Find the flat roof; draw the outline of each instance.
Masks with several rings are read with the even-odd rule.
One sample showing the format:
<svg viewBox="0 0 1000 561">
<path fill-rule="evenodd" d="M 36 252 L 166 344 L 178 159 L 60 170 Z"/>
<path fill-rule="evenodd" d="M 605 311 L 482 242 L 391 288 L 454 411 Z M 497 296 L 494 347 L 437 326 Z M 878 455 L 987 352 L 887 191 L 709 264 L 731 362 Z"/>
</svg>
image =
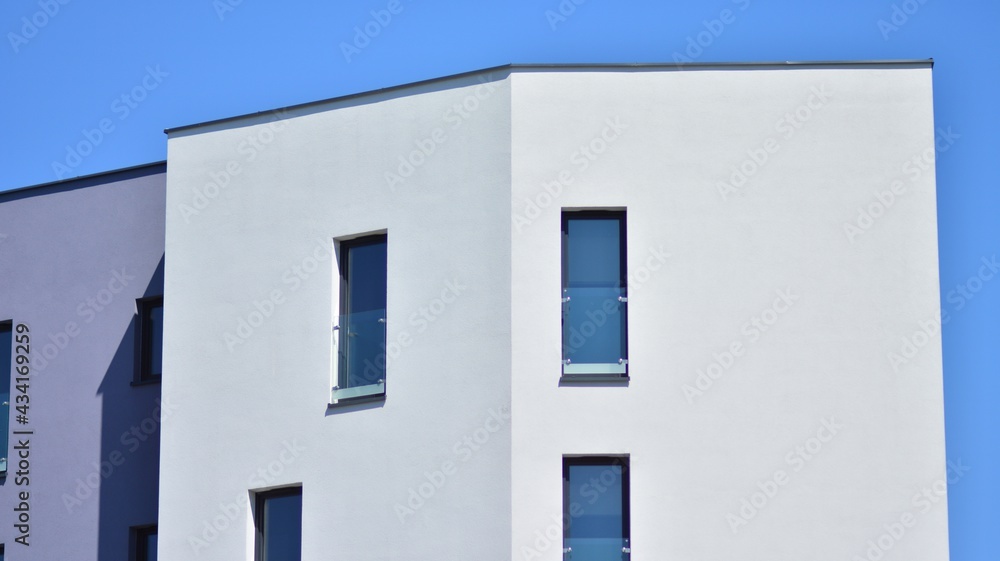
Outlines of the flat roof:
<svg viewBox="0 0 1000 561">
<path fill-rule="evenodd" d="M 24 191 L 40 189 L 56 186 L 64 185 L 79 181 L 90 180 L 107 176 L 142 170 L 146 168 L 161 167 L 166 168 L 166 160 L 124 167 L 111 170 L 92 173 L 63 179 L 0 191 L 0 199 L 10 194 L 24 193 Z"/>
<path fill-rule="evenodd" d="M 189 130 L 200 127 L 230 122 L 248 118 L 263 116 L 280 111 L 302 109 L 324 104 L 397 91 L 420 86 L 497 71 L 538 70 L 554 69 L 577 70 L 593 69 L 598 70 L 658 69 L 667 70 L 690 70 L 731 68 L 735 69 L 748 68 L 821 67 L 892 66 L 933 66 L 933 58 L 923 59 L 875 60 L 853 61 L 787 61 L 753 62 L 631 63 L 513 63 L 448 75 L 392 86 L 261 111 L 168 128 L 163 131 L 167 134 Z"/>
</svg>

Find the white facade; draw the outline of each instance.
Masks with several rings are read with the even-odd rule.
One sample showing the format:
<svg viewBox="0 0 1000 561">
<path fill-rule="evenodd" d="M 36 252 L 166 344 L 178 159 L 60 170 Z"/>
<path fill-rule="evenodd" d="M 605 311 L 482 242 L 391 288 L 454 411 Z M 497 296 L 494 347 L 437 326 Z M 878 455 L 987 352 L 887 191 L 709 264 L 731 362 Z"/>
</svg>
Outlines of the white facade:
<svg viewBox="0 0 1000 561">
<path fill-rule="evenodd" d="M 903 533 L 889 544 L 893 558 L 921 561 L 947 559 L 947 514 L 939 482 L 945 479 L 938 284 L 930 63 L 672 67 L 512 67 L 172 131 L 169 140 L 165 294 L 164 393 L 178 411 L 163 423 L 159 534 L 161 558 L 253 559 L 253 521 L 245 500 L 251 491 L 301 483 L 303 491 L 303 559 L 561 559 L 562 458 L 569 454 L 630 456 L 632 560 L 859 558 L 898 522 Z M 560 384 L 560 209 L 625 209 L 628 235 L 628 384 Z M 328 409 L 334 374 L 331 327 L 340 305 L 335 241 L 370 232 L 388 233 L 387 394 L 384 402 Z"/>
</svg>

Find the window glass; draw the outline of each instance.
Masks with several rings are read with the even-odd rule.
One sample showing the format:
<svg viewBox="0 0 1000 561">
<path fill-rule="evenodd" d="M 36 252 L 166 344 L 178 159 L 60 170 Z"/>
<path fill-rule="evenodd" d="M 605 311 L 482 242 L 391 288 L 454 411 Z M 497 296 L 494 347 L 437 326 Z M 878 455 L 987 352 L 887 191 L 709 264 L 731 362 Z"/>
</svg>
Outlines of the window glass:
<svg viewBox="0 0 1000 561">
<path fill-rule="evenodd" d="M 338 384 L 341 389 L 372 387 L 370 392 L 341 393 L 350 397 L 383 392 L 377 385 L 384 384 L 386 365 L 385 344 L 386 322 L 387 258 L 387 236 L 374 236 L 343 243 L 341 255 L 342 295 L 342 314 L 338 320 Z"/>
<path fill-rule="evenodd" d="M 138 315 L 138 323 L 137 330 L 139 359 L 138 364 L 139 371 L 134 379 L 138 382 L 152 381 L 159 380 L 162 375 L 163 321 L 163 302 L 162 297 L 157 297 L 137 301 Z"/>
<path fill-rule="evenodd" d="M 571 218 L 567 221 L 568 263 L 568 286 L 572 288 L 591 287 L 613 288 L 618 286 L 620 278 L 620 218 Z"/>
<path fill-rule="evenodd" d="M 139 561 L 157 561 L 157 530 L 156 526 L 132 527 L 134 550 L 131 560 Z"/>
<path fill-rule="evenodd" d="M 13 335 L 11 322 L 0 322 L 0 405 L 0 442 L 0 472 L 7 472 L 8 443 L 9 433 L 11 377 L 13 358 L 12 353 Z"/>
<path fill-rule="evenodd" d="M 625 244 L 624 214 L 615 212 L 564 213 L 563 228 L 563 349 L 564 372 L 625 374 L 627 354 L 625 305 L 627 296 L 625 281 L 624 250 Z"/>
<path fill-rule="evenodd" d="M 624 554 L 629 553 L 629 542 L 627 460 L 623 458 L 566 458 L 564 466 L 565 520 L 564 535 L 564 550 L 569 549 L 574 561 L 596 561 L 628 559 Z"/>
<path fill-rule="evenodd" d="M 151 376 L 160 376 L 162 372 L 163 319 L 163 307 L 162 301 L 157 304 L 149 306 L 147 314 L 147 320 L 149 343 L 149 369 L 148 371 Z"/>
<path fill-rule="evenodd" d="M 301 489 L 290 490 L 284 490 L 263 494 L 258 505 L 258 530 L 260 539 L 258 561 L 301 561 L 301 518 L 302 500 Z"/>
<path fill-rule="evenodd" d="M 145 537 L 145 545 L 146 561 L 157 561 L 157 534 L 155 530 L 148 533 Z"/>
<path fill-rule="evenodd" d="M 349 309 L 353 312 L 360 312 L 384 309 L 386 302 L 387 273 L 386 269 L 387 261 L 387 245 L 383 237 L 381 240 L 349 246 L 347 270 L 349 274 L 348 283 Z"/>
</svg>

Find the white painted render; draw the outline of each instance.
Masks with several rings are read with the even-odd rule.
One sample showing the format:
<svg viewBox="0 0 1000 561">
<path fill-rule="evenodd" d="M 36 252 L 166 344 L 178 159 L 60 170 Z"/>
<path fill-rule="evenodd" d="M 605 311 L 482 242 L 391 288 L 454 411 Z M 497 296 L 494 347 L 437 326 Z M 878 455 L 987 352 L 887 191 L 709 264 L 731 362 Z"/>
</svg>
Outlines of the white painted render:
<svg viewBox="0 0 1000 561">
<path fill-rule="evenodd" d="M 303 558 L 398 559 L 497 558 L 510 544 L 510 353 L 509 86 L 500 76 L 457 80 L 409 91 L 335 103 L 273 122 L 270 115 L 206 133 L 170 135 L 169 156 L 174 168 L 169 178 L 165 318 L 171 332 L 165 339 L 164 390 L 177 399 L 177 414 L 164 425 L 161 443 L 173 456 L 161 470 L 160 558 L 167 559 L 252 559 L 251 517 L 244 504 L 226 507 L 252 490 L 298 483 L 303 487 Z M 331 254 L 334 239 L 380 230 L 388 232 L 388 342 L 409 341 L 390 362 L 385 404 L 330 410 L 332 313 L 339 287 Z M 441 141 L 423 166 L 393 192 L 385 179 L 414 148 L 415 141 L 436 135 Z M 229 165 L 240 165 L 239 173 L 198 211 L 194 195 Z M 398 512 L 430 477 L 437 482 L 446 461 L 453 464 L 442 485 L 413 512 Z M 230 352 L 225 335 L 237 336 L 240 320 L 261 324 Z M 217 516 L 226 528 L 210 541 L 202 534 Z M 452 106 L 465 103 L 477 108 L 456 122 Z M 274 311 L 259 323 L 254 302 Z M 474 452 L 464 438 L 485 440 Z M 247 137 L 258 138 L 259 151 L 246 142 Z"/>
<path fill-rule="evenodd" d="M 512 440 L 513 559 L 561 560 L 561 543 L 547 549 L 537 535 L 562 514 L 561 457 L 565 454 L 630 454 L 632 561 L 684 559 L 854 559 L 911 505 L 913 495 L 945 476 L 941 349 L 938 335 L 895 373 L 886 357 L 925 322 L 939 317 L 934 166 L 912 181 L 901 166 L 935 142 L 929 67 L 753 69 L 752 70 L 524 72 L 512 76 L 512 214 L 528 218 L 528 201 L 545 204 L 544 186 L 565 170 L 572 183 L 528 224 L 514 225 L 511 242 L 513 435 Z M 629 387 L 560 387 L 560 208 L 626 207 L 629 257 Z M 892 549 L 893 559 L 947 559 L 947 509 L 942 499 Z M 866 232 L 849 241 L 843 228 L 898 179 L 906 190 Z M 721 195 L 718 185 L 770 138 L 780 146 L 736 194 Z M 744 525 L 726 521 L 778 469 L 786 471 L 788 482 Z M 696 386 L 697 375 L 736 341 L 744 351 L 702 394 L 686 399 L 684 385 Z M 788 463 L 785 456 L 820 431 L 826 418 L 843 425 L 813 458 Z M 572 154 L 602 135 L 611 120 L 624 130 L 584 170 Z M 742 326 L 775 304 L 774 325 L 752 342 Z M 787 139 L 781 120 L 812 101 L 811 116 Z M 794 295 L 790 306 L 778 297 L 786 290 Z M 815 91 L 829 92 L 822 103 Z"/>
<path fill-rule="evenodd" d="M 169 139 L 165 296 L 164 391 L 178 411 L 163 424 L 159 532 L 161 558 L 251 559 L 253 526 L 247 508 L 224 506 L 252 490 L 301 483 L 304 490 L 303 559 L 562 559 L 562 457 L 575 454 L 630 455 L 632 560 L 855 558 L 908 514 L 914 518 L 890 544 L 893 559 L 947 560 L 947 500 L 933 488 L 945 473 L 934 167 L 923 153 L 935 143 L 930 64 L 700 67 L 513 68 L 176 131 Z M 629 385 L 560 385 L 560 209 L 625 208 L 628 226 Z M 385 404 L 327 411 L 332 372 L 330 323 L 337 309 L 336 260 L 328 256 L 333 240 L 376 231 L 388 232 L 388 342 L 409 341 L 389 364 Z M 421 145 L 435 148 L 405 181 L 390 188 L 385 175 Z M 746 517 L 739 511 L 761 488 L 775 493 Z M 430 498 L 412 512 L 398 511 L 421 487 Z M 209 541 L 202 532 L 218 515 L 229 526 Z M 235 343 L 241 320 L 256 322 L 255 309 L 263 321 Z M 722 187 L 742 165 L 748 177 L 741 187 Z M 901 347 L 922 325 L 914 353 Z M 433 305 L 433 322 L 412 319 Z M 770 323 L 754 334 L 753 318 Z"/>
</svg>

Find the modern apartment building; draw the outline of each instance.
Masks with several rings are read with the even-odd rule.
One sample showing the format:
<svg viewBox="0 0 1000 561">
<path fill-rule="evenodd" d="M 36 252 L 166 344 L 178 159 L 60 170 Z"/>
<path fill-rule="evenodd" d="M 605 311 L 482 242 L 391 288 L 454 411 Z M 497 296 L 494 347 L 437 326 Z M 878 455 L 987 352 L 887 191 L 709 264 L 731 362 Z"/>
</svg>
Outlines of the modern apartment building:
<svg viewBox="0 0 1000 561">
<path fill-rule="evenodd" d="M 0 193 L 0 422 L 3 426 L 0 457 L 0 539 L 6 559 L 48 561 L 63 559 L 78 561 L 118 560 L 143 561 L 155 558 L 160 420 L 169 417 L 169 404 L 160 400 L 165 179 L 165 165 L 161 163 Z"/>
<path fill-rule="evenodd" d="M 874 558 L 938 561 L 948 557 L 935 194 L 931 62 L 699 65 L 509 66 L 168 131 L 163 395 L 176 410 L 162 422 L 158 540 L 161 559 L 365 559 L 600 560 Z"/>
</svg>

